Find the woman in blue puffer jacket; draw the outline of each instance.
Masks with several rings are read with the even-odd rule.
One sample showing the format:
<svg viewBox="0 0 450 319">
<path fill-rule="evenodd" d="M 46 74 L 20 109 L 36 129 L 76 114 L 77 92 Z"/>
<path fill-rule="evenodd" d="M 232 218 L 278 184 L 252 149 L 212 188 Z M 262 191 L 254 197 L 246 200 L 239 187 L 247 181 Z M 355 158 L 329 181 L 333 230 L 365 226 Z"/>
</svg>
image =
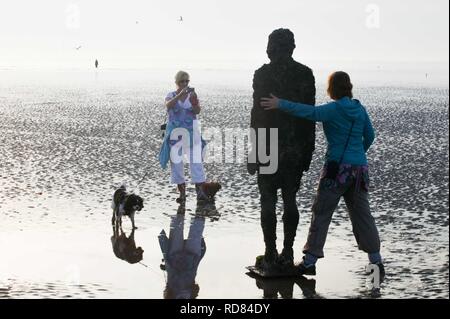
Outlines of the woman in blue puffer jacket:
<svg viewBox="0 0 450 319">
<path fill-rule="evenodd" d="M 344 72 L 336 72 L 329 77 L 328 86 L 328 94 L 333 101 L 327 104 L 317 107 L 287 101 L 274 96 L 262 99 L 261 106 L 267 110 L 278 109 L 297 117 L 301 117 L 313 121 L 322 122 L 328 144 L 325 160 L 316 197 L 312 208 L 313 214 L 307 241 L 303 251 L 305 255 L 299 266 L 300 274 L 315 275 L 315 264 L 318 258 L 324 257 L 323 249 L 332 215 L 342 197 L 344 197 L 349 213 L 355 237 L 360 249 L 368 253 L 370 262 L 379 267 L 381 280 L 385 273 L 380 252 L 380 241 L 378 231 L 370 211 L 368 192 L 369 183 L 368 164 L 366 154 L 375 138 L 374 130 L 368 113 L 358 100 L 353 99 L 352 91 L 353 87 L 349 75 Z"/>
</svg>

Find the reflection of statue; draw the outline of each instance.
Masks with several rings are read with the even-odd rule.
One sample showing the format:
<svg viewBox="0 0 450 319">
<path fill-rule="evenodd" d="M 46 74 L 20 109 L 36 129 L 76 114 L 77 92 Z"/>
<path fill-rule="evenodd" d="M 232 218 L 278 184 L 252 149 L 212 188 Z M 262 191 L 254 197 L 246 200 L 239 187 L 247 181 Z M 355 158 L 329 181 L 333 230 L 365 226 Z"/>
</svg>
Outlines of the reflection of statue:
<svg viewBox="0 0 450 319">
<path fill-rule="evenodd" d="M 139 263 L 143 258 L 143 254 L 144 250 L 140 247 L 136 247 L 135 239 L 134 237 L 135 233 L 135 229 L 132 230 L 130 235 L 131 236 L 127 237 L 122 228 L 117 222 L 113 227 L 113 235 L 111 239 L 113 251 L 117 258 L 124 260 L 131 264 Z"/>
<path fill-rule="evenodd" d="M 304 297 L 309 299 L 314 298 L 321 298 L 316 294 L 315 287 L 317 282 L 313 279 L 308 279 L 304 277 L 278 278 L 265 278 L 257 276 L 249 272 L 248 275 L 256 280 L 256 284 L 259 289 L 263 290 L 264 299 L 278 299 L 279 296 L 284 299 L 293 299 L 293 292 L 295 284 L 299 286 L 302 291 Z"/>
<path fill-rule="evenodd" d="M 168 238 L 164 229 L 159 236 L 159 240 L 164 259 L 163 269 L 167 271 L 167 281 L 166 288 L 164 292 L 164 298 L 169 299 L 195 299 L 198 295 L 199 287 L 195 282 L 198 266 L 206 251 L 206 245 L 203 236 L 203 232 L 205 224 L 205 217 L 195 216 L 191 222 L 188 238 L 184 240 L 184 226 L 185 214 L 178 214 L 172 217 L 169 236 Z"/>
<path fill-rule="evenodd" d="M 280 111 L 266 112 L 260 106 L 260 98 L 268 97 L 272 94 L 288 100 L 315 105 L 315 80 L 311 69 L 293 60 L 292 55 L 295 48 L 295 42 L 293 33 L 286 29 L 277 29 L 270 35 L 267 50 L 271 63 L 263 66 L 255 72 L 253 84 L 254 93 L 253 95 L 254 103 L 251 113 L 251 126 L 257 133 L 259 128 L 278 128 L 278 171 L 274 174 L 262 174 L 258 172 L 259 161 L 255 164 L 249 163 L 248 168 L 250 174 L 258 173 L 258 185 L 261 196 L 261 223 L 266 247 L 265 262 L 271 264 L 278 260 L 283 264 L 293 265 L 293 245 L 298 224 L 299 216 L 296 201 L 296 195 L 299 189 L 303 172 L 308 170 L 314 149 L 315 133 L 315 124 L 307 120 L 296 118 Z M 278 256 L 276 245 L 276 215 L 277 189 L 281 189 L 284 206 L 284 248 L 282 254 Z M 277 141 L 270 141 L 268 129 L 266 135 L 266 149 L 268 153 L 272 152 L 271 145 Z M 256 140 L 252 140 L 252 150 L 258 154 L 257 145 L 258 133 L 256 136 Z"/>
</svg>

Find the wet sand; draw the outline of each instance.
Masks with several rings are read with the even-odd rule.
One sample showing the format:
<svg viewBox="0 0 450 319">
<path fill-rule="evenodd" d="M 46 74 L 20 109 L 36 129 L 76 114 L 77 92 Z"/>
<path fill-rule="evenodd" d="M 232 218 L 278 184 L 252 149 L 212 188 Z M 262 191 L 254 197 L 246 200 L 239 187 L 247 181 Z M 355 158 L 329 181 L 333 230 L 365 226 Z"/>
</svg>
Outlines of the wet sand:
<svg viewBox="0 0 450 319">
<path fill-rule="evenodd" d="M 165 272 L 160 269 L 162 255 L 157 239 L 162 228 L 169 232 L 170 217 L 176 213 L 176 189 L 168 184 L 168 172 L 160 169 L 156 157 L 160 142 L 159 126 L 164 119 L 161 100 L 173 86 L 144 77 L 131 81 L 112 70 L 101 73 L 59 74 L 46 81 L 15 79 L 12 83 L 2 80 L 0 88 L 0 176 L 3 188 L 0 207 L 3 216 L 0 226 L 0 250 L 4 253 L 0 265 L 0 298 L 162 298 L 165 287 Z M 356 94 L 364 102 L 372 116 L 378 139 L 369 154 L 371 165 L 371 202 L 382 240 L 382 250 L 388 274 L 381 288 L 381 298 L 449 298 L 448 161 L 449 152 L 448 89 L 394 87 L 359 87 Z M 342 203 L 334 216 L 325 250 L 326 258 L 318 262 L 318 277 L 300 282 L 261 282 L 247 276 L 245 270 L 264 249 L 259 224 L 259 203 L 255 177 L 249 176 L 242 164 L 207 164 L 209 179 L 219 180 L 224 186 L 215 203 L 221 218 L 206 218 L 204 234 L 207 250 L 199 266 L 196 281 L 200 288 L 198 298 L 261 298 L 273 290 L 293 291 L 293 298 L 372 298 L 364 269 L 367 263 L 365 254 L 357 250 L 348 216 Z M 114 188 L 124 180 L 144 198 L 145 209 L 137 215 L 136 244 L 144 249 L 143 264 L 130 264 L 115 257 L 110 240 L 112 235 L 110 202 Z M 198 78 L 195 83 L 203 105 L 202 124 L 208 127 L 248 127 L 252 93 L 246 86 L 213 84 L 206 78 Z M 311 215 L 310 209 L 324 152 L 323 135 L 319 126 L 317 146 L 311 170 L 305 174 L 298 200 L 301 213 L 296 244 L 296 259 L 300 259 Z M 189 187 L 186 229 L 195 209 L 194 190 Z M 148 169 L 149 177 L 140 187 L 135 188 L 137 182 Z M 318 87 L 318 102 L 325 102 L 324 87 Z M 124 231 L 131 232 L 129 220 L 124 221 Z"/>
</svg>

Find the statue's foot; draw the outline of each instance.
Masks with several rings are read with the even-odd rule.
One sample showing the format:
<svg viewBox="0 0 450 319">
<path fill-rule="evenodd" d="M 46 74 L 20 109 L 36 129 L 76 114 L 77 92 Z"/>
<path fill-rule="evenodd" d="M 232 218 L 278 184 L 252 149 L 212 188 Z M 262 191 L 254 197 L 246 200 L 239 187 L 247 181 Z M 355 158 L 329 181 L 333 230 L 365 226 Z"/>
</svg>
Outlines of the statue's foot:
<svg viewBox="0 0 450 319">
<path fill-rule="evenodd" d="M 294 265 L 294 256 L 293 249 L 291 248 L 284 248 L 282 252 L 278 257 L 277 260 L 277 264 L 284 268 L 292 268 Z"/>
<path fill-rule="evenodd" d="M 266 249 L 266 250 L 265 254 L 257 257 L 256 260 L 255 267 L 265 271 L 270 271 L 275 269 L 277 265 L 278 253 L 276 249 Z"/>
</svg>

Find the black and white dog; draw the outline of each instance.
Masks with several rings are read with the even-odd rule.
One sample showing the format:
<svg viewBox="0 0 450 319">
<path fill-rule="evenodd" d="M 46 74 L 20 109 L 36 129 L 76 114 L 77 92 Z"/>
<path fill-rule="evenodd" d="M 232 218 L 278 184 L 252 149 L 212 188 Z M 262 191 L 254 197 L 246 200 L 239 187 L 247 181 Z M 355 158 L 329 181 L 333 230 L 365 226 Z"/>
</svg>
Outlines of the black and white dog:
<svg viewBox="0 0 450 319">
<path fill-rule="evenodd" d="M 116 190 L 113 196 L 112 206 L 113 212 L 112 223 L 113 225 L 117 222 L 121 227 L 122 223 L 122 216 L 127 216 L 131 219 L 133 229 L 138 229 L 135 226 L 134 216 L 137 211 L 141 211 L 144 207 L 142 198 L 136 194 L 128 193 L 125 186 L 122 185 L 119 189 Z"/>
</svg>

